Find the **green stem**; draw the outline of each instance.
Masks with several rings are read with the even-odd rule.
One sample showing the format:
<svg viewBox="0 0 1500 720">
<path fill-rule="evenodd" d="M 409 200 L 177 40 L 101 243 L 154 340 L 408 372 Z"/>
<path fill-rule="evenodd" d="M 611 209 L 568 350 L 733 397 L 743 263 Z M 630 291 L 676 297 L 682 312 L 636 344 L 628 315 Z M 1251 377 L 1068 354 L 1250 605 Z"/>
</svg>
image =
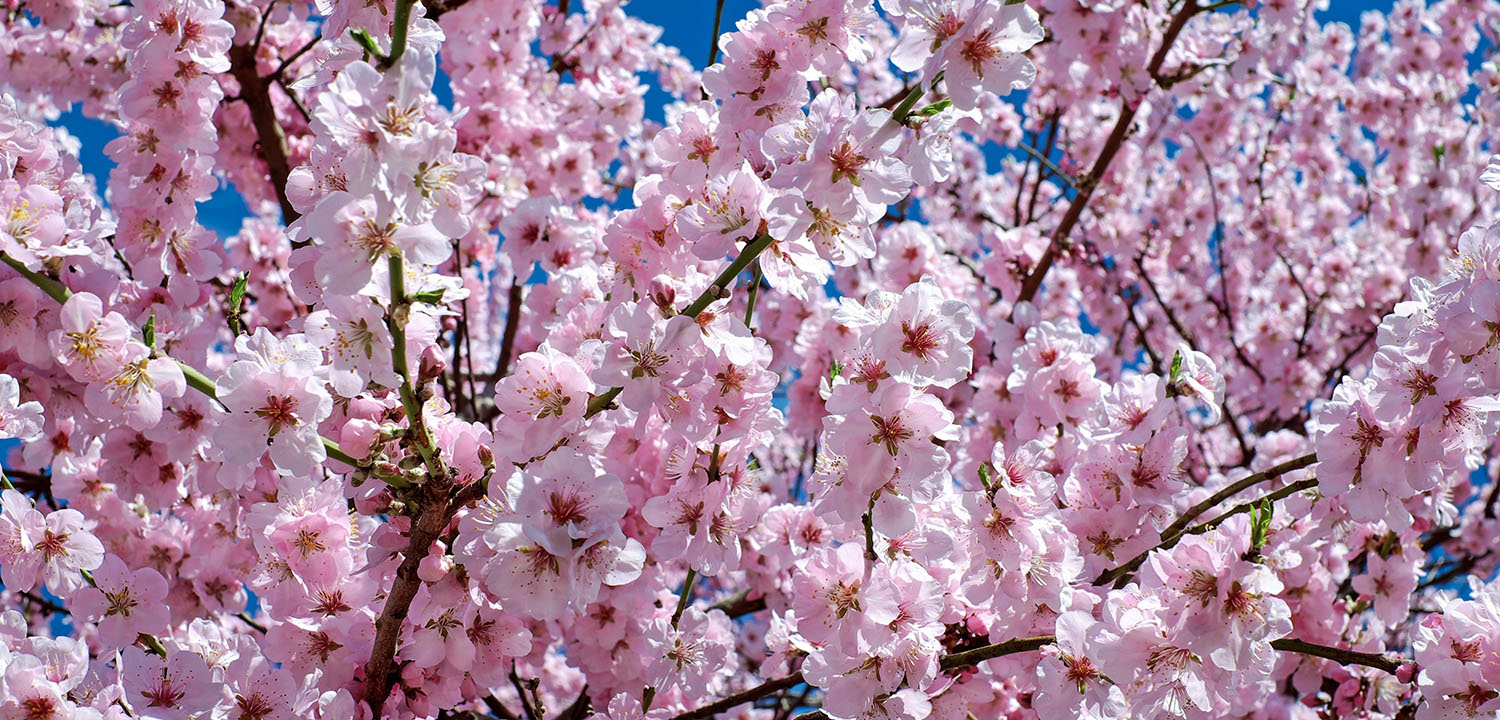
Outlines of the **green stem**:
<svg viewBox="0 0 1500 720">
<path fill-rule="evenodd" d="M 892 113 L 892 120 L 897 123 L 904 123 L 918 102 L 928 90 L 918 84 L 905 96 Z M 935 87 L 944 77 L 944 73 L 940 72 L 932 79 L 931 87 Z"/>
<path fill-rule="evenodd" d="M 384 72 L 394 66 L 401 58 L 405 51 L 411 12 L 416 0 L 397 0 L 394 16 L 392 32 L 392 42 L 390 50 L 386 57 L 381 60 L 377 68 Z"/>
<path fill-rule="evenodd" d="M 358 467 L 361 463 L 359 461 L 342 450 L 338 444 L 327 438 L 321 438 L 327 457 L 336 460 L 352 467 Z"/>
<path fill-rule="evenodd" d="M 216 383 L 194 368 L 180 361 L 174 360 L 184 375 L 187 385 L 212 399 L 223 408 L 223 403 L 219 399 L 216 392 Z"/>
<path fill-rule="evenodd" d="M 749 328 L 754 310 L 759 288 L 763 275 L 761 265 L 757 262 L 753 268 L 751 282 L 747 292 L 747 307 L 745 317 L 745 326 Z"/>
<path fill-rule="evenodd" d="M 23 264 L 7 255 L 0 255 L 0 259 L 45 292 L 60 304 L 64 303 L 72 296 L 72 292 L 60 282 L 52 278 L 33 271 L 27 268 Z"/>
<path fill-rule="evenodd" d="M 432 471 L 433 449 L 423 421 L 421 405 L 411 386 L 406 346 L 405 324 L 410 310 L 410 300 L 406 294 L 404 256 L 397 250 L 388 256 L 388 265 L 391 302 L 387 323 L 393 342 L 392 355 L 393 367 L 400 379 L 399 394 L 413 438 L 413 443 L 427 465 Z"/>
<path fill-rule="evenodd" d="M 697 573 L 695 569 L 690 568 L 686 577 L 679 595 L 679 599 L 671 619 L 672 628 L 677 629 L 681 617 L 687 607 L 692 591 L 697 579 Z"/>
<path fill-rule="evenodd" d="M 774 241 L 768 234 L 761 234 L 751 241 L 726 269 L 717 276 L 711 285 L 680 313 L 694 318 L 705 310 L 735 279 L 748 266 Z M 592 398 L 589 402 L 585 417 L 591 417 L 608 408 L 623 388 L 613 387 Z"/>
<path fill-rule="evenodd" d="M 727 268 L 717 276 L 711 285 L 692 303 L 681 312 L 685 315 L 695 317 L 702 312 L 730 286 L 736 277 L 758 257 L 775 240 L 766 233 L 758 236 L 747 245 L 739 256 L 735 258 Z"/>
<path fill-rule="evenodd" d="M 145 645 L 149 651 L 163 658 L 167 658 L 167 652 L 164 646 L 160 640 L 152 635 L 144 633 L 138 633 L 137 641 Z"/>
</svg>

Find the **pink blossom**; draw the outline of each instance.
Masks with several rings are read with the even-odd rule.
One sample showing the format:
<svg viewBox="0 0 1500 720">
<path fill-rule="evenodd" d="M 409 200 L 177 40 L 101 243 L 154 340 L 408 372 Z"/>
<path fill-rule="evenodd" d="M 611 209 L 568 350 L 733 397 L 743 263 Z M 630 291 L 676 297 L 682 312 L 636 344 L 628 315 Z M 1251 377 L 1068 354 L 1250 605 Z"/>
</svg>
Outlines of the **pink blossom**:
<svg viewBox="0 0 1500 720">
<path fill-rule="evenodd" d="M 160 573 L 150 567 L 130 570 L 118 556 L 107 555 L 94 575 L 96 585 L 79 589 L 74 596 L 75 610 L 82 617 L 98 623 L 100 640 L 116 648 L 131 647 L 139 633 L 156 634 L 165 630 L 169 623 L 168 607 L 165 603 L 167 584 Z"/>
</svg>

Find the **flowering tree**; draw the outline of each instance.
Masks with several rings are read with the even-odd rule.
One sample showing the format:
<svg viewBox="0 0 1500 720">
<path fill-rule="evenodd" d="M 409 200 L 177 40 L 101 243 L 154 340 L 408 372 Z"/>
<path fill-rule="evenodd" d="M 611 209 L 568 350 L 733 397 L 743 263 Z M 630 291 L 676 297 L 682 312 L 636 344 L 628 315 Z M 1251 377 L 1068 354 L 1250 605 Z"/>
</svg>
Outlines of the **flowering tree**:
<svg viewBox="0 0 1500 720">
<path fill-rule="evenodd" d="M 1306 0 L 776 0 L 717 32 L 702 72 L 615 0 L 368 0 L 364 2 L 11 0 L 0 42 L 0 436 L 17 439 L 0 496 L 0 718 L 670 720 L 709 718 L 1500 717 L 1500 551 L 1494 434 L 1500 413 L 1500 159 L 1486 168 L 1488 130 L 1500 122 L 1497 1 L 1403 0 L 1357 29 L 1321 22 Z M 117 127 L 106 194 L 80 169 L 78 141 L 52 121 L 70 107 Z M 224 181 L 254 214 L 223 242 L 201 224 L 198 208 Z M 670 96 L 661 123 L 646 119 L 647 82 Z"/>
</svg>

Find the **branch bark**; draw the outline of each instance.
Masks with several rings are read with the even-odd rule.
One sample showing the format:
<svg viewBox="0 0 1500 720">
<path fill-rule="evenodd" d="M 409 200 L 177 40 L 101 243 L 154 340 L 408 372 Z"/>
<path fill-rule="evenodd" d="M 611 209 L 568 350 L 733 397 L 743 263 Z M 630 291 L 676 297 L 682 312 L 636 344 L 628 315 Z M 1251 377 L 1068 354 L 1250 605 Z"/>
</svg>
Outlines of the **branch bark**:
<svg viewBox="0 0 1500 720">
<path fill-rule="evenodd" d="M 240 96 L 247 105 L 258 137 L 261 155 L 266 162 L 270 179 L 282 211 L 284 224 L 290 224 L 300 217 L 288 198 L 286 188 L 290 170 L 285 134 L 276 116 L 270 95 L 270 83 L 258 73 L 254 48 L 246 45 L 235 45 L 230 49 L 231 73 L 240 85 Z"/>
<path fill-rule="evenodd" d="M 394 655 L 401 628 L 408 615 L 409 608 L 422 582 L 417 573 L 421 562 L 425 559 L 433 542 L 441 536 L 457 506 L 448 503 L 449 483 L 445 477 L 423 486 L 419 513 L 411 528 L 409 544 L 376 624 L 376 634 L 370 658 L 365 667 L 365 699 L 377 719 L 382 716 L 382 708 L 397 678 L 394 666 Z"/>
<path fill-rule="evenodd" d="M 1127 576 L 1138 568 L 1152 552 L 1171 548 L 1183 537 L 1190 534 L 1199 534 L 1209 531 L 1226 519 L 1234 515 L 1249 512 L 1258 503 L 1264 501 L 1275 501 L 1300 491 L 1317 487 L 1317 479 L 1306 479 L 1267 494 L 1253 501 L 1240 504 L 1212 519 L 1191 527 L 1142 552 L 1127 562 L 1102 574 L 1094 580 L 1093 585 L 1103 585 L 1114 581 L 1119 588 Z"/>
<path fill-rule="evenodd" d="M 1062 220 L 1053 233 L 1046 249 L 1024 281 L 1016 302 L 1029 301 L 1035 297 L 1045 276 L 1072 230 L 1080 219 L 1096 187 L 1103 179 L 1111 162 L 1123 146 L 1140 104 L 1139 99 L 1132 101 L 1127 99 L 1123 105 L 1120 115 L 1088 175 L 1079 180 L 1077 193 L 1068 207 Z M 1203 10 L 1196 0 L 1186 0 L 1182 7 L 1172 19 L 1163 37 L 1162 44 L 1149 62 L 1146 71 L 1156 82 L 1160 83 L 1159 72 L 1166 57 L 1188 20 Z"/>
<path fill-rule="evenodd" d="M 1362 665 L 1379 669 L 1394 675 L 1404 662 L 1391 658 L 1381 653 L 1362 652 L 1320 645 L 1293 638 L 1282 638 L 1272 641 L 1271 645 L 1276 650 L 1318 657 L 1334 661 L 1344 665 Z"/>
</svg>

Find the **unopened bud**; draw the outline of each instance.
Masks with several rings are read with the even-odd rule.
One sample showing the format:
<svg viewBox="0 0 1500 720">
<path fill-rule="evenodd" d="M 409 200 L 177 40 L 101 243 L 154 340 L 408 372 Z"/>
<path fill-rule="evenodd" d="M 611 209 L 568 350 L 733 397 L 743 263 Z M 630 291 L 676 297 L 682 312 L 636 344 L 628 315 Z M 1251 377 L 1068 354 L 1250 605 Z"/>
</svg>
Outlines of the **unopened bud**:
<svg viewBox="0 0 1500 720">
<path fill-rule="evenodd" d="M 433 381 L 442 376 L 446 369 L 446 359 L 436 345 L 430 345 L 423 352 L 419 360 L 418 384 L 425 384 Z"/>
<path fill-rule="evenodd" d="M 1417 663 L 1413 662 L 1403 662 L 1398 666 L 1396 674 L 1398 681 L 1405 683 L 1410 683 L 1412 679 L 1419 669 Z"/>
<path fill-rule="evenodd" d="M 487 470 L 493 469 L 495 464 L 493 450 L 487 445 L 481 444 L 478 448 L 478 456 L 483 467 Z"/>
<path fill-rule="evenodd" d="M 355 418 L 345 424 L 340 433 L 340 444 L 345 451 L 356 459 L 363 459 L 369 456 L 371 447 L 376 443 L 379 437 L 381 428 L 378 424 L 372 421 L 359 418 Z"/>
<path fill-rule="evenodd" d="M 665 276 L 659 275 L 651 280 L 648 292 L 650 299 L 662 312 L 666 316 L 676 315 L 675 300 L 676 292 L 674 287 Z"/>
</svg>

